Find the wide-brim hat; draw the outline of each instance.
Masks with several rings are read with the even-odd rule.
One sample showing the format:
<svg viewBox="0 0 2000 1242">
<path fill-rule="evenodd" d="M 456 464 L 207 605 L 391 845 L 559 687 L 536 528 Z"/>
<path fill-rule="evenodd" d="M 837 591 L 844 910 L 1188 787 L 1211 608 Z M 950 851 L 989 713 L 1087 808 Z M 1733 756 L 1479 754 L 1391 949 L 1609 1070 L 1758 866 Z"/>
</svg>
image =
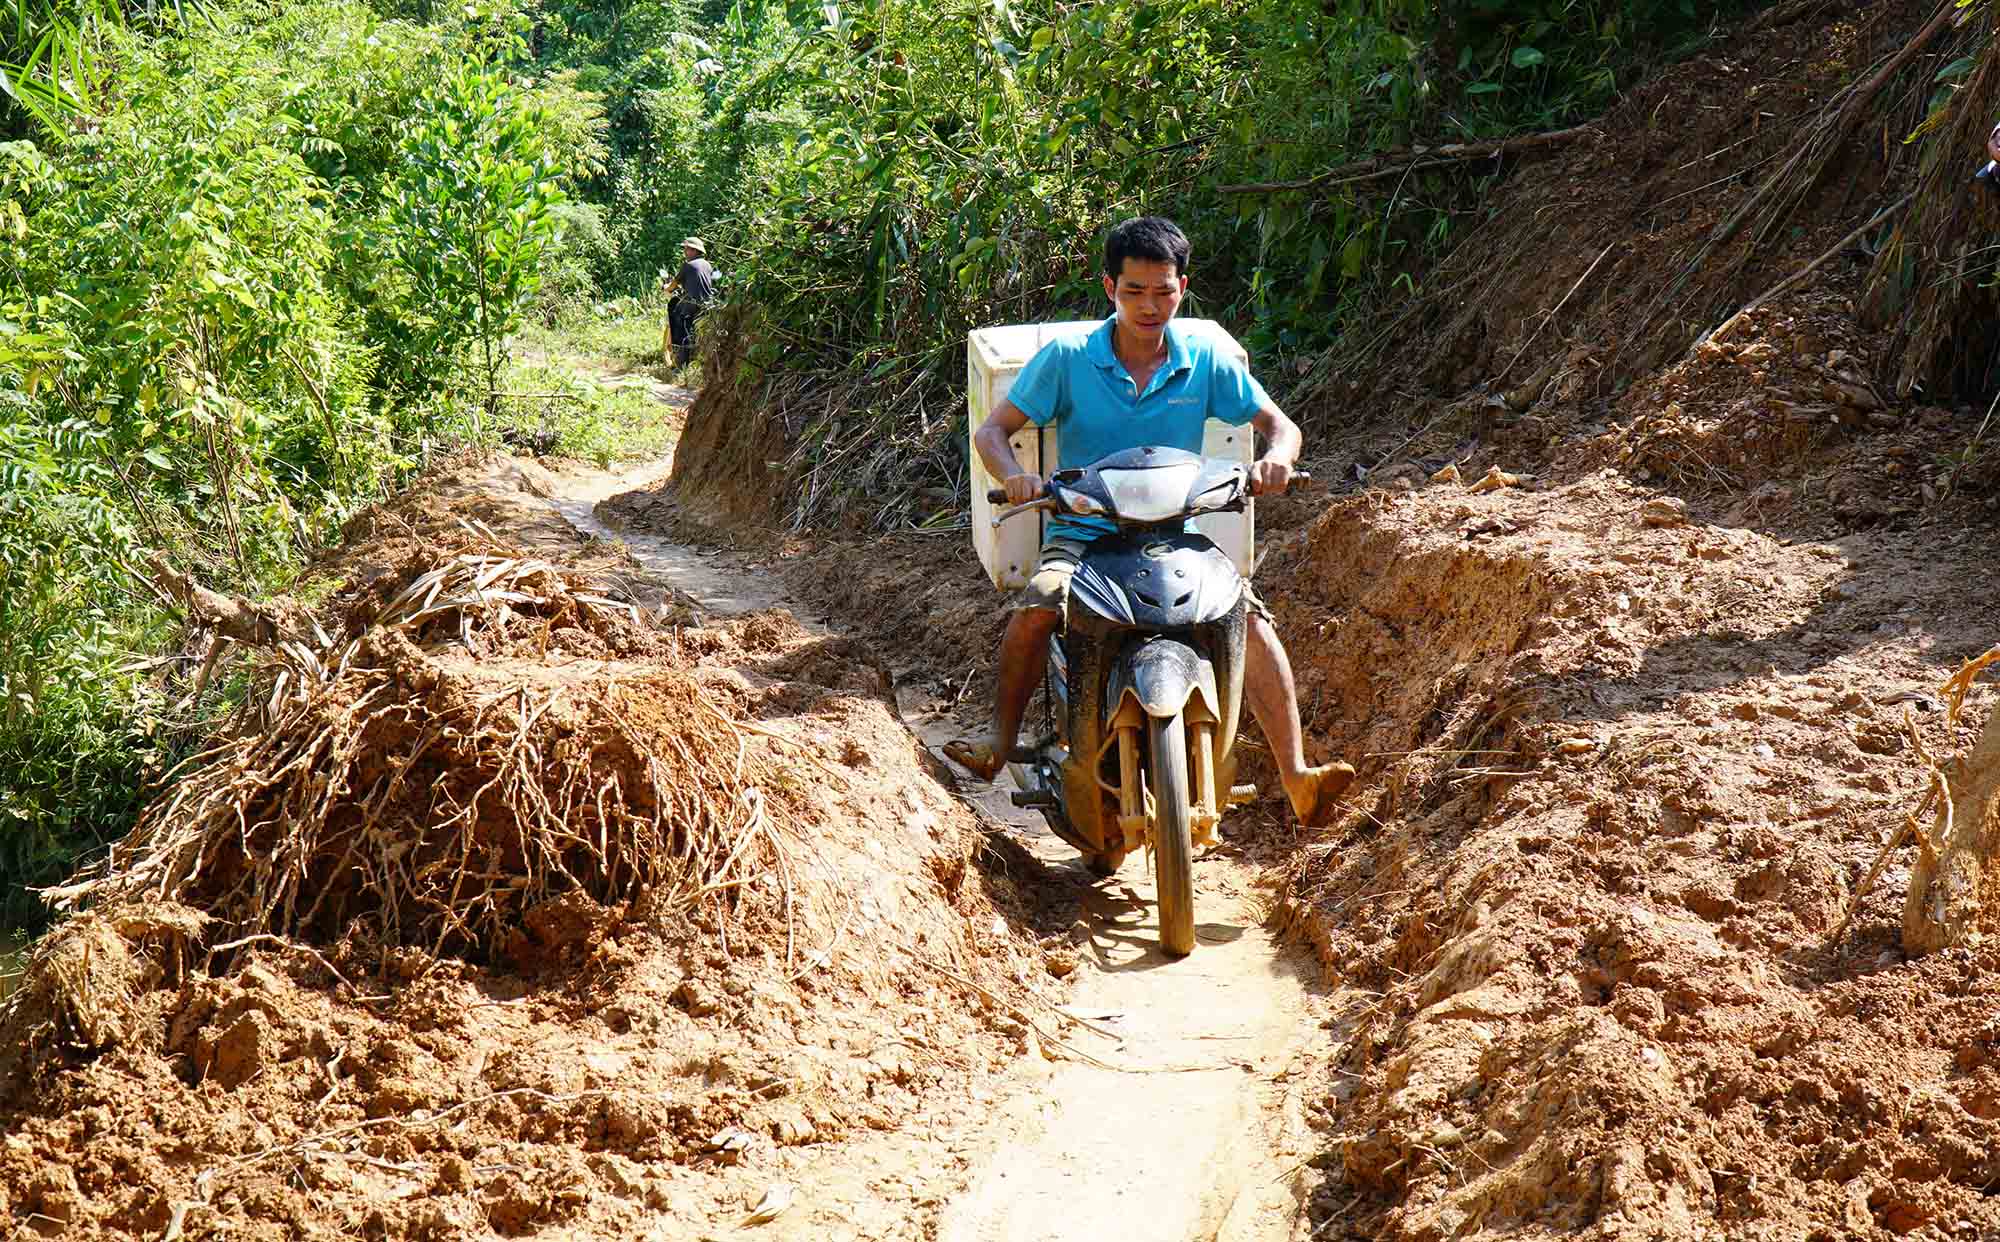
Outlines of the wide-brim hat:
<svg viewBox="0 0 2000 1242">
<path fill-rule="evenodd" d="M 683 247 L 691 249 L 697 253 L 705 255 L 706 247 L 704 241 L 698 237 L 687 237 L 681 243 Z"/>
</svg>

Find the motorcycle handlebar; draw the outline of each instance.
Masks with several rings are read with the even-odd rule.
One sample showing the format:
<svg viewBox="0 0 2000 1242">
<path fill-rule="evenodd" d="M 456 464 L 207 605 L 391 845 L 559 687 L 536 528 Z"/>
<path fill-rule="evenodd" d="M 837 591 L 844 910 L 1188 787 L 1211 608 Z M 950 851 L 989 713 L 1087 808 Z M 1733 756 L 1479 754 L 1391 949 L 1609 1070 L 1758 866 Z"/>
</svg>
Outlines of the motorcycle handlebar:
<svg viewBox="0 0 2000 1242">
<path fill-rule="evenodd" d="M 989 504 L 999 505 L 1008 503 L 1009 499 L 1005 488 L 989 488 L 986 494 L 986 498 Z M 1313 478 L 1309 471 L 1301 469 L 1295 469 L 1292 473 L 1292 482 L 1309 482 Z"/>
</svg>

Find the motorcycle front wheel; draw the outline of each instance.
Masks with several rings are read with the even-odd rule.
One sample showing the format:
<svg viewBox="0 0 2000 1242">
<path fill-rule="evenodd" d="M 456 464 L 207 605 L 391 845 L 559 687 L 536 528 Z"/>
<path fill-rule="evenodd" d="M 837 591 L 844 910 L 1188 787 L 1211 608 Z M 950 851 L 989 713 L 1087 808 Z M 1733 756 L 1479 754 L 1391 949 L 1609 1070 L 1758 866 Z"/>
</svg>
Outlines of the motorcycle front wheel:
<svg viewBox="0 0 2000 1242">
<path fill-rule="evenodd" d="M 1192 817 L 1190 769 L 1183 715 L 1177 712 L 1170 717 L 1150 719 L 1151 790 L 1154 802 L 1153 847 L 1161 944 L 1166 954 L 1183 957 L 1195 947 L 1192 859 Z"/>
</svg>

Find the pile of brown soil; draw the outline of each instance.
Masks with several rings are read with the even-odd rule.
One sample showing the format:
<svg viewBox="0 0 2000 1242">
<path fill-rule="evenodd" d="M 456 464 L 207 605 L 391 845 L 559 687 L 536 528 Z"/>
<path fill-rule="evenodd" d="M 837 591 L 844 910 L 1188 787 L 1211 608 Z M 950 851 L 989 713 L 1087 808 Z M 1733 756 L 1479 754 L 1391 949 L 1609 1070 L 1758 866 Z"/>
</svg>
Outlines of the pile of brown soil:
<svg viewBox="0 0 2000 1242">
<path fill-rule="evenodd" d="M 5 1003 L 0 1208 L 26 1230 L 67 1237 L 476 1238 L 558 1229 L 580 1238 L 697 1237 L 735 1225 L 769 1186 L 802 1177 L 834 1142 L 903 1125 L 928 1094 L 953 1095 L 1019 1053 L 1026 979 L 1045 973 L 1011 931 L 1012 889 L 971 865 L 979 829 L 896 718 L 877 667 L 777 612 L 699 628 L 658 622 L 560 561 L 494 556 L 509 502 L 502 488 L 477 552 L 440 550 L 403 522 L 377 519 L 361 529 L 391 534 L 388 565 L 351 546 L 322 651 L 289 653 L 272 723 L 229 740 L 158 802 L 141 831 L 70 897 L 91 904 L 36 947 L 21 987 Z"/>
<path fill-rule="evenodd" d="M 1322 1203 L 1354 1237 L 1480 1236 L 1593 1226 L 1606 1237 L 1837 1237 L 1933 1224 L 1946 1232 L 2000 1228 L 1989 1198 L 1995 1090 L 1986 1060 L 1993 952 L 1955 951 L 1905 965 L 1898 936 L 1912 850 L 1900 851 L 1840 943 L 1826 942 L 1863 875 L 1928 778 L 1908 752 L 1906 712 L 1933 753 L 1969 746 L 1981 709 L 1947 731 L 1935 688 L 1991 639 L 1977 570 L 1994 552 L 1991 534 L 1945 540 L 1885 531 L 1811 544 L 1689 522 L 1678 509 L 1608 473 L 1544 493 L 1376 495 L 1338 505 L 1282 553 L 1271 594 L 1285 632 L 1322 635 L 1298 671 L 1317 735 L 1364 769 L 1352 816 L 1299 855 L 1295 895 L 1327 963 L 1376 997 L 1343 1019 L 1344 1063 L 1323 1114 L 1343 1169 Z"/>
</svg>

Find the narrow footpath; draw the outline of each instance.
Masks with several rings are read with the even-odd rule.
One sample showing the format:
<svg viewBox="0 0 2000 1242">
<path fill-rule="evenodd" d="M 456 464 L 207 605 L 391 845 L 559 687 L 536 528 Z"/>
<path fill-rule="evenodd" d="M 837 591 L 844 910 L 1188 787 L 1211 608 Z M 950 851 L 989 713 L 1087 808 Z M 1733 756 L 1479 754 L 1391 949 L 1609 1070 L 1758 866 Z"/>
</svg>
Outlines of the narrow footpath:
<svg viewBox="0 0 2000 1242">
<path fill-rule="evenodd" d="M 1061 1009 L 1074 1020 L 1054 1047 L 1034 1039 L 1012 1069 L 971 1100 L 927 1101 L 928 1123 L 850 1145 L 799 1183 L 795 1208 L 758 1232 L 773 1238 L 933 1238 L 941 1242 L 1187 1242 L 1295 1242 L 1308 1236 L 1303 1202 L 1318 1176 L 1309 1163 L 1320 1149 L 1302 1108 L 1313 1054 L 1331 1044 L 1320 1024 L 1332 1007 L 1309 952 L 1279 944 L 1269 927 L 1271 900 L 1253 866 L 1213 850 L 1196 864 L 1198 950 L 1183 960 L 1168 959 L 1158 949 L 1154 890 L 1147 856 L 1132 856 L 1118 875 L 1089 889 L 1073 936 L 1080 958 Z M 553 504 L 582 533 L 623 542 L 639 562 L 720 615 L 793 605 L 774 577 L 733 573 L 689 547 L 654 536 L 612 530 L 595 513 L 600 500 L 663 478 L 670 463 L 657 462 L 618 474 L 567 472 Z M 973 787 L 969 799 L 1054 882 L 1077 883 L 1085 876 L 1074 850 L 1053 837 L 1033 814 L 1011 807 L 1003 787 Z M 932 750 L 968 726 L 933 704 L 905 701 L 898 708 Z"/>
</svg>

